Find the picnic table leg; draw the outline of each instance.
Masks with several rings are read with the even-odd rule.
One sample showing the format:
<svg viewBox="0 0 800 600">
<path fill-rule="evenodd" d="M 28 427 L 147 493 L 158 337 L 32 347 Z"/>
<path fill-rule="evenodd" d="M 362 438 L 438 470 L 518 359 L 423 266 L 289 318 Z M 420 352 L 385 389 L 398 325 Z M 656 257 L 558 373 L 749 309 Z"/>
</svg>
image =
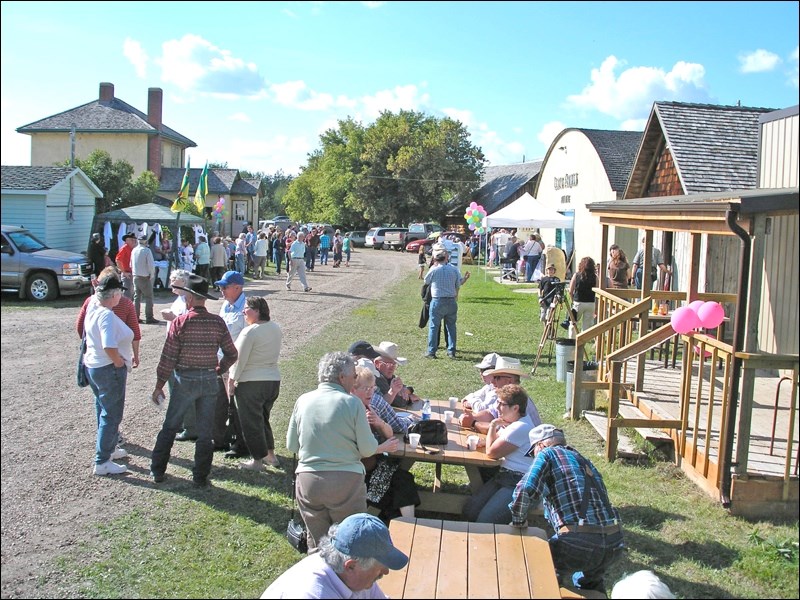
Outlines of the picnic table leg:
<svg viewBox="0 0 800 600">
<path fill-rule="evenodd" d="M 441 480 L 442 464 L 437 462 L 435 465 L 435 471 L 433 487 L 433 493 L 438 492 L 441 488 L 442 483 Z"/>
</svg>

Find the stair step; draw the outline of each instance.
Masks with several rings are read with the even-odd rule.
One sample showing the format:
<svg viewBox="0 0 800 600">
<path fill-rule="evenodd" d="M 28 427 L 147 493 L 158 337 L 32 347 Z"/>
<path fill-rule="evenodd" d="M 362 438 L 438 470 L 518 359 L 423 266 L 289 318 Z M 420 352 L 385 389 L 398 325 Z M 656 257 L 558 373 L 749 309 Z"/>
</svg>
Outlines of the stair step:
<svg viewBox="0 0 800 600">
<path fill-rule="evenodd" d="M 673 441 L 669 434 L 658 429 L 637 427 L 636 432 L 649 442 L 655 445 L 666 444 L 671 444 Z M 619 413 L 626 418 L 635 418 L 637 419 L 646 418 L 648 417 L 631 403 L 622 399 L 619 403 Z"/>
<path fill-rule="evenodd" d="M 645 456 L 645 453 L 635 447 L 632 439 L 617 429 L 618 433 L 617 455 L 626 458 L 641 458 Z M 583 417 L 590 423 L 604 441 L 607 441 L 607 423 L 608 421 L 606 413 L 598 411 L 587 411 L 582 412 Z"/>
</svg>

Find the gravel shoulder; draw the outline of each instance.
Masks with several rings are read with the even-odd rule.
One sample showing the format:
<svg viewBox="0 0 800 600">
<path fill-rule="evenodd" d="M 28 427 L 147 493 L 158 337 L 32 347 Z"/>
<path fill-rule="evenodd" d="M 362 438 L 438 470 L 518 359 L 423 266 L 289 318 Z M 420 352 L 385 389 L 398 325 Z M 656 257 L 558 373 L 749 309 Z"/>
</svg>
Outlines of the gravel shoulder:
<svg viewBox="0 0 800 600">
<path fill-rule="evenodd" d="M 155 380 L 155 370 L 164 337 L 164 325 L 144 325 L 140 351 L 143 363 L 129 375 L 123 429 L 129 454 L 127 484 L 123 489 L 111 478 L 94 477 L 91 472 L 95 439 L 94 406 L 90 390 L 75 386 L 74 371 L 78 341 L 74 328 L 78 308 L 37 307 L 27 303 L 10 307 L 4 303 L 2 314 L 1 371 L 2 441 L 2 579 L 0 590 L 2 598 L 52 597 L 59 592 L 48 585 L 48 571 L 67 550 L 90 540 L 103 514 L 121 514 L 151 501 L 155 493 L 148 478 L 150 450 L 164 415 L 148 402 Z M 380 296 L 392 282 L 416 269 L 416 255 L 362 249 L 354 253 L 350 268 L 318 266 L 308 277 L 313 292 L 286 291 L 283 276 L 247 283 L 246 294 L 267 296 L 273 318 L 283 327 L 282 361 L 292 357 L 297 348 L 342 313 Z M 156 294 L 155 315 L 172 302 L 171 294 Z M 213 312 L 219 311 L 221 301 L 208 301 L 207 306 Z"/>
</svg>

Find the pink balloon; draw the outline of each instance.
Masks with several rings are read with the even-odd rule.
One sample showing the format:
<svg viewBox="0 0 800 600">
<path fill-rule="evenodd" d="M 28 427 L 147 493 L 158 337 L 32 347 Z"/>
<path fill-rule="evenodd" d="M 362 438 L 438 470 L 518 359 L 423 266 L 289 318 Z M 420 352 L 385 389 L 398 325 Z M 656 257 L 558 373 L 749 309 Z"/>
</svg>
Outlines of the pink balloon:
<svg viewBox="0 0 800 600">
<path fill-rule="evenodd" d="M 701 326 L 700 319 L 696 313 L 687 306 L 676 309 L 671 316 L 671 324 L 676 333 L 685 334 Z"/>
<path fill-rule="evenodd" d="M 471 202 L 469 206 L 470 209 L 474 209 L 478 207 L 477 203 L 473 202 Z"/>
<path fill-rule="evenodd" d="M 723 306 L 717 302 L 710 301 L 704 303 L 698 310 L 697 314 L 701 325 L 707 329 L 713 329 L 719 326 L 723 322 L 725 315 Z"/>
<path fill-rule="evenodd" d="M 699 309 L 705 302 L 701 300 L 696 300 L 688 304 L 688 307 L 697 313 Z"/>
</svg>

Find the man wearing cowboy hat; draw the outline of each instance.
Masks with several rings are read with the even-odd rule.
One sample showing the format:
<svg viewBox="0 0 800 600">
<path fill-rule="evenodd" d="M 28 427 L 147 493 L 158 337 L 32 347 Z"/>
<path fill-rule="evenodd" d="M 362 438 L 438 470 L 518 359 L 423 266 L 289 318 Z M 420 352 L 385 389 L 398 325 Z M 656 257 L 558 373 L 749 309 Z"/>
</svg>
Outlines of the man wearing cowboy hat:
<svg viewBox="0 0 800 600">
<path fill-rule="evenodd" d="M 523 370 L 518 359 L 500 356 L 496 361 L 495 368 L 484 372 L 485 375 L 491 378 L 495 391 L 494 395 L 489 395 L 480 410 L 476 411 L 466 408 L 464 413 L 458 418 L 462 427 L 469 428 L 483 434 L 487 433 L 490 423 L 499 416 L 497 408 L 497 397 L 496 390 L 508 384 L 520 384 L 522 378 L 529 378 L 528 373 Z M 535 427 L 542 422 L 537 409 L 532 400 L 528 398 L 526 413 Z"/>
<path fill-rule="evenodd" d="M 543 499 L 546 518 L 555 532 L 548 540 L 556 570 L 563 583 L 576 585 L 582 589 L 605 592 L 604 574 L 621 556 L 624 549 L 623 535 L 618 513 L 611 505 L 601 475 L 592 463 L 573 448 L 567 445 L 564 432 L 550 424 L 542 424 L 529 431 L 530 448 L 527 455 L 535 458 L 527 473 L 518 483 L 512 495 L 512 501 L 509 505 L 512 515 L 512 527 L 527 527 L 528 508 Z"/>
<path fill-rule="evenodd" d="M 173 288 L 184 291 L 187 311 L 173 320 L 163 347 L 157 370 L 157 380 L 151 399 L 156 405 L 164 395 L 163 389 L 170 377 L 174 375 L 174 383 L 162 428 L 157 437 L 151 460 L 151 474 L 155 483 L 163 482 L 176 434 L 183 429 L 184 414 L 191 403 L 195 406 L 197 440 L 195 446 L 193 481 L 198 488 L 207 486 L 213 458 L 214 442 L 213 436 L 215 407 L 219 383 L 218 378 L 230 368 L 238 358 L 238 353 L 224 319 L 206 310 L 205 299 L 217 299 L 208 294 L 208 280 L 191 273 L 185 286 L 173 286 Z M 218 350 L 223 354 L 218 358 Z"/>
<path fill-rule="evenodd" d="M 407 358 L 399 356 L 399 350 L 397 344 L 389 341 L 383 341 L 374 350 L 378 356 L 372 360 L 380 374 L 376 379 L 376 385 L 386 401 L 394 407 L 404 408 L 420 398 L 415 395 L 412 387 L 405 386 L 400 378 L 395 375 L 396 366 L 407 363 Z"/>
</svg>

